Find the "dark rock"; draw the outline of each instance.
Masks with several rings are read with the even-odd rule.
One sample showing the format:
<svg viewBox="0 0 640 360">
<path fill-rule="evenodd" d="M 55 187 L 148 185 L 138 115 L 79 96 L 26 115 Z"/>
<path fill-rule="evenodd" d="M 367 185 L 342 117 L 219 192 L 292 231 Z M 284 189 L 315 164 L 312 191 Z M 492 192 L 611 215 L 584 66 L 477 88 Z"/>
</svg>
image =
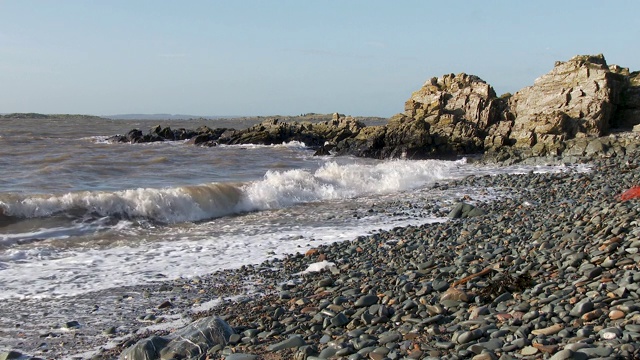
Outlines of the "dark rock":
<svg viewBox="0 0 640 360">
<path fill-rule="evenodd" d="M 160 358 L 160 351 L 170 340 L 162 337 L 156 336 L 152 336 L 152 337 L 140 340 L 134 345 L 124 350 L 120 357 L 121 359 L 126 360 L 151 360 Z"/>
<path fill-rule="evenodd" d="M 461 218 L 465 218 L 485 215 L 487 212 L 475 206 L 462 202 L 458 202 L 454 207 L 449 214 L 448 217 L 454 219 Z"/>
<path fill-rule="evenodd" d="M 163 309 L 168 308 L 173 306 L 173 304 L 169 301 L 167 300 L 163 302 L 156 308 L 161 309 Z"/>
<path fill-rule="evenodd" d="M 163 358 L 190 358 L 194 356 L 206 354 L 207 350 L 211 347 L 217 344 L 227 345 L 230 336 L 234 333 L 233 329 L 223 320 L 218 317 L 213 316 L 202 318 L 179 330 L 167 336 L 163 337 L 154 336 L 140 341 L 127 349 L 121 354 L 121 359 L 125 360 L 147 360 Z"/>
<path fill-rule="evenodd" d="M 302 337 L 298 335 L 294 335 L 289 338 L 285 340 L 275 344 L 270 345 L 268 348 L 269 351 L 273 352 L 289 348 L 297 348 L 306 345 L 306 344 Z"/>
<path fill-rule="evenodd" d="M 354 306 L 357 307 L 363 307 L 370 306 L 377 303 L 379 298 L 375 295 L 366 295 L 361 297 L 355 302 Z"/>
</svg>

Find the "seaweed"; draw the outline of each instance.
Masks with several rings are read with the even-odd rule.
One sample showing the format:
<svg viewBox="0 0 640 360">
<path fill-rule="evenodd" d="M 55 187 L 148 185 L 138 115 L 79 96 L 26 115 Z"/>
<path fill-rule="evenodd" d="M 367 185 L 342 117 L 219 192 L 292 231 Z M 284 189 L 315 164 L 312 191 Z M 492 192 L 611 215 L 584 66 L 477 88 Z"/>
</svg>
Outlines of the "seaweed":
<svg viewBox="0 0 640 360">
<path fill-rule="evenodd" d="M 489 280 L 487 286 L 486 286 L 479 290 L 478 295 L 482 300 L 492 300 L 504 293 L 508 292 L 512 293 L 519 292 L 531 287 L 533 283 L 533 279 L 529 273 L 524 273 L 515 276 L 507 274 Z"/>
</svg>

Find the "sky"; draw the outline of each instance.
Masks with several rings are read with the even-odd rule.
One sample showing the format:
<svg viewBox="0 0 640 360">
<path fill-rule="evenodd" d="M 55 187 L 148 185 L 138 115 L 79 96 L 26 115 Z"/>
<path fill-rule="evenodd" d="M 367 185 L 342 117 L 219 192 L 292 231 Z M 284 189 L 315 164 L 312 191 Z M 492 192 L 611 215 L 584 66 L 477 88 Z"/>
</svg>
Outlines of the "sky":
<svg viewBox="0 0 640 360">
<path fill-rule="evenodd" d="M 139 0 L 0 0 L 0 113 L 24 112 L 106 115 L 125 114 L 256 115 L 293 115 L 312 112 L 387 117 L 403 111 L 405 101 L 431 77 L 463 72 L 478 76 L 493 86 L 498 95 L 532 85 L 536 78 L 550 71 L 557 60 L 565 61 L 575 55 L 603 53 L 608 62 L 640 71 L 640 28 L 636 22 L 640 1 L 544 0 L 529 1 L 329 0 L 322 1 L 280 0 L 193 0 L 187 1 Z"/>
</svg>

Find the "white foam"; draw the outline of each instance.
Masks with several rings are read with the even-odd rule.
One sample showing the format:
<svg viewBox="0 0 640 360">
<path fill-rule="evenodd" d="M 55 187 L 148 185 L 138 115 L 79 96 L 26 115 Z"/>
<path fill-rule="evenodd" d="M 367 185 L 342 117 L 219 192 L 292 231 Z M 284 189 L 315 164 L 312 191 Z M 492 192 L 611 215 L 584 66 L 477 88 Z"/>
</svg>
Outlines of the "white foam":
<svg viewBox="0 0 640 360">
<path fill-rule="evenodd" d="M 98 216 L 123 216 L 129 218 L 144 218 L 163 223 L 173 223 L 189 221 L 195 221 L 227 215 L 236 212 L 234 208 L 240 196 L 240 191 L 232 185 L 211 183 L 199 186 L 192 186 L 160 189 L 142 188 L 111 192 L 93 191 L 74 192 L 63 194 L 19 196 L 15 195 L 0 197 L 0 208 L 5 215 L 20 218 L 45 218 L 61 213 L 77 214 L 79 216 L 94 214 Z"/>
<path fill-rule="evenodd" d="M 465 162 L 461 161 L 452 162 L 427 160 L 421 161 L 394 160 L 390 161 L 379 162 L 373 165 L 353 164 L 342 165 L 332 161 L 327 163 L 314 172 L 307 170 L 298 169 L 281 172 L 269 171 L 262 181 L 254 182 L 242 188 L 247 195 L 239 208 L 249 211 L 280 208 L 304 202 L 321 201 L 344 199 L 374 194 L 385 194 L 418 188 L 439 180 L 453 177 L 451 170 L 456 168 Z"/>
<path fill-rule="evenodd" d="M 223 226 L 212 223 L 197 224 L 185 234 L 181 229 L 157 229 L 156 236 L 163 241 L 139 244 L 135 246 L 119 246 L 103 249 L 88 249 L 48 250 L 48 254 L 43 254 L 35 249 L 28 251 L 6 251 L 7 256 L 0 257 L 0 264 L 6 261 L 6 267 L 1 270 L 4 283 L 0 298 L 33 298 L 70 296 L 107 288 L 140 284 L 182 277 L 202 276 L 223 269 L 236 268 L 243 265 L 258 264 L 268 259 L 296 252 L 304 252 L 313 247 L 338 241 L 351 240 L 374 229 L 389 229 L 394 227 L 427 222 L 434 220 L 416 218 L 411 221 L 405 220 L 382 223 L 364 223 L 348 227 L 308 227 L 304 226 L 266 227 L 255 220 L 248 224 L 244 234 L 232 235 L 224 232 Z"/>
<path fill-rule="evenodd" d="M 297 252 L 303 253 L 310 248 L 338 241 L 350 240 L 373 231 L 442 220 L 425 217 L 420 214 L 403 214 L 405 209 L 393 210 L 398 203 L 410 202 L 417 212 L 425 202 L 442 201 L 444 195 L 434 190 L 423 190 L 419 192 L 404 192 L 444 178 L 459 177 L 469 174 L 496 173 L 503 171 L 489 168 L 471 168 L 462 162 L 423 162 L 390 161 L 365 165 L 328 163 L 316 170 L 296 170 L 268 173 L 263 180 L 245 185 L 238 206 L 268 210 L 193 224 L 136 228 L 129 223 L 86 238 L 88 242 L 108 235 L 117 238 L 106 248 L 78 247 L 60 248 L 46 245 L 0 251 L 0 299 L 69 296 L 112 287 L 133 285 L 180 277 L 202 276 L 223 269 L 234 268 Z M 161 208 L 172 201 L 185 201 L 171 196 L 177 189 L 121 192 L 141 201 L 131 206 L 150 206 L 145 212 L 176 212 L 176 207 Z M 200 200 L 197 205 L 192 201 L 186 204 L 184 211 L 212 211 L 202 199 L 208 197 L 207 190 L 199 187 L 195 189 L 181 188 L 181 193 Z M 355 217 L 353 209 L 364 210 L 375 203 L 381 211 L 375 211 L 369 216 Z M 463 191 L 476 195 L 478 190 L 451 189 L 451 196 L 459 196 Z M 562 171 L 558 168 L 544 167 L 543 171 Z M 309 205 L 290 206 L 301 202 L 314 202 Z M 109 205 L 109 195 L 102 202 Z M 54 201 L 64 203 L 62 196 Z M 488 191 L 486 196 L 499 196 Z M 165 216 L 185 216 L 172 213 Z M 198 209 L 187 209 L 189 205 Z"/>
<path fill-rule="evenodd" d="M 251 144 L 231 145 L 221 144 L 217 146 L 224 148 L 225 147 L 233 148 L 254 149 L 275 148 L 304 149 L 309 149 L 303 142 L 297 141 L 290 141 L 292 142 L 287 142 L 279 144 L 266 145 L 258 144 Z"/>
<path fill-rule="evenodd" d="M 335 263 L 324 260 L 319 262 L 313 263 L 308 265 L 307 269 L 298 274 L 306 274 L 316 272 L 320 272 L 326 269 L 330 269 L 330 268 L 335 266 Z"/>
</svg>

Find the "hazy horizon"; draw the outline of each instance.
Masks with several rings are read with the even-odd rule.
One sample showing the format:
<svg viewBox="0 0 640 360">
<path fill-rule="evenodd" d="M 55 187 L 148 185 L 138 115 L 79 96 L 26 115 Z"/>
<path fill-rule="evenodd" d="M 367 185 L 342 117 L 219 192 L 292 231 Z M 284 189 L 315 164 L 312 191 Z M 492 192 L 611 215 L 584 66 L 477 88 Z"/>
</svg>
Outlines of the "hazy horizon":
<svg viewBox="0 0 640 360">
<path fill-rule="evenodd" d="M 0 0 L 0 109 L 0 113 L 83 114 L 105 116 L 112 114 L 193 114 L 200 116 L 296 115 L 308 112 L 387 117 L 403 111 L 404 103 L 428 78 L 463 72 L 478 76 L 494 87 L 498 95 L 531 86 L 536 78 L 552 70 L 555 61 L 565 61 L 576 55 L 604 53 L 608 63 L 640 71 L 640 49 L 633 45 L 640 34 L 638 27 L 628 26 L 640 8 L 640 1 L 545 1 L 531 2 L 493 1 L 476 2 L 458 1 L 440 2 L 412 0 L 393 2 L 370 0 L 307 2 L 290 1 L 266 2 L 251 0 L 231 2 L 195 0 L 188 2 L 125 1 L 89 2 L 82 0 Z"/>
</svg>

